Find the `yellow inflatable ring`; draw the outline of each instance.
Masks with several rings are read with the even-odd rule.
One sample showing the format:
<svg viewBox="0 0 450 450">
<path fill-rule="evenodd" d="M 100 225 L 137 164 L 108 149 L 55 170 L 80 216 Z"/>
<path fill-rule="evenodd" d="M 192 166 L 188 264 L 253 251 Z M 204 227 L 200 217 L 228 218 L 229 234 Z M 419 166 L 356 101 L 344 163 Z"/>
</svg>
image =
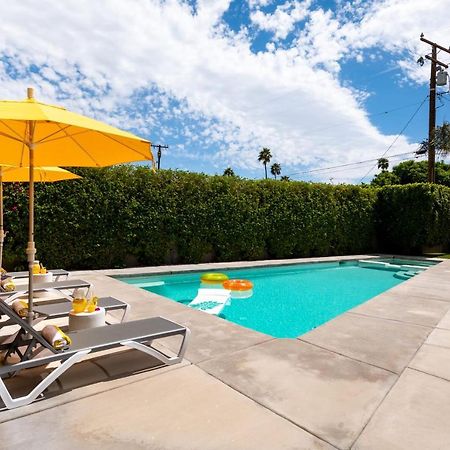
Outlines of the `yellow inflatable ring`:
<svg viewBox="0 0 450 450">
<path fill-rule="evenodd" d="M 228 280 L 228 276 L 222 273 L 206 273 L 201 276 L 201 282 L 207 284 L 221 284 L 226 281 Z"/>
<path fill-rule="evenodd" d="M 252 289 L 253 288 L 253 284 L 251 281 L 247 280 L 235 279 L 231 279 L 233 280 L 228 280 L 224 282 L 223 283 L 223 287 L 232 291 L 247 291 Z"/>
</svg>

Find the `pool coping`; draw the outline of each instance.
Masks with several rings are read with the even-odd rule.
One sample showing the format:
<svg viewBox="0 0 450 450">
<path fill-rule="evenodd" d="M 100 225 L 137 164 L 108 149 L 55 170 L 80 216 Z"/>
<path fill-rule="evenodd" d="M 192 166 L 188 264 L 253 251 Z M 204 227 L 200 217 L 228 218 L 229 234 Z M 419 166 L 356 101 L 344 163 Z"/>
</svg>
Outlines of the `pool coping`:
<svg viewBox="0 0 450 450">
<path fill-rule="evenodd" d="M 335 262 L 364 259 L 387 258 L 410 259 L 414 259 L 426 261 L 433 261 L 440 262 L 446 260 L 441 258 L 433 258 L 418 256 L 410 256 L 391 254 L 363 254 L 359 255 L 352 255 L 304 258 L 284 259 L 277 259 L 246 261 L 223 262 L 188 264 L 138 267 L 114 269 L 102 269 L 88 272 L 93 272 L 112 277 L 127 277 L 151 275 L 164 275 L 202 271 L 224 269 L 231 269 L 281 266 L 303 264 L 311 264 L 327 262 Z M 87 271 L 75 271 L 72 273 L 81 275 Z"/>
<path fill-rule="evenodd" d="M 436 374 L 436 368 L 416 359 L 429 348 L 443 352 L 442 339 L 436 332 L 450 332 L 450 261 L 424 257 L 442 262 L 407 280 L 362 304 L 376 305 L 373 311 L 356 311 L 361 305 L 346 312 L 310 332 L 293 339 L 274 338 L 193 309 L 110 277 L 127 273 L 131 275 L 148 274 L 149 268 L 72 272 L 71 276 L 91 281 L 99 295 L 113 295 L 132 304 L 130 320 L 159 314 L 191 327 L 192 337 L 184 365 L 128 376 L 124 378 L 77 388 L 29 406 L 26 410 L 0 412 L 0 423 L 18 419 L 17 427 L 34 413 L 45 414 L 45 410 L 64 407 L 66 403 L 78 401 L 114 401 L 117 389 L 139 389 L 144 379 L 164 379 L 174 372 L 186 373 L 193 366 L 219 382 L 226 392 L 239 394 L 275 417 L 297 427 L 329 448 L 348 449 L 372 448 L 386 430 L 380 425 L 395 412 L 399 401 L 410 391 L 420 396 L 410 372 L 420 374 L 421 382 L 431 387 L 425 400 L 435 405 L 446 400 L 433 386 L 437 382 L 450 386 L 450 375 Z M 251 267 L 400 256 L 376 254 L 325 258 L 248 262 L 152 267 L 150 273 L 174 273 L 223 268 Z M 410 420 L 399 430 L 400 435 L 419 428 L 408 406 L 404 406 L 396 413 Z M 383 448 L 414 448 L 400 446 L 396 440 L 404 438 L 393 434 Z M 450 439 L 448 427 L 435 428 L 435 434 Z M 399 316 L 398 304 L 414 306 L 406 310 L 408 317 Z M 424 314 L 418 318 L 429 322 L 415 323 L 418 309 Z M 228 448 L 229 440 L 224 432 L 222 449 Z M 412 397 L 410 409 L 417 409 L 417 400 Z M 444 423 L 450 422 L 450 417 L 442 413 Z M 192 414 L 201 414 L 193 403 Z M 435 357 L 434 366 L 443 365 Z M 167 392 L 158 400 L 164 403 Z M 299 403 L 310 407 L 297 409 Z M 39 425 L 31 434 L 41 431 Z M 173 428 L 169 419 L 167 429 Z M 277 391 L 277 397 L 269 394 Z M 318 416 L 315 410 L 324 412 Z M 229 414 L 237 413 L 231 408 Z M 363 346 L 354 345 L 363 341 Z"/>
</svg>

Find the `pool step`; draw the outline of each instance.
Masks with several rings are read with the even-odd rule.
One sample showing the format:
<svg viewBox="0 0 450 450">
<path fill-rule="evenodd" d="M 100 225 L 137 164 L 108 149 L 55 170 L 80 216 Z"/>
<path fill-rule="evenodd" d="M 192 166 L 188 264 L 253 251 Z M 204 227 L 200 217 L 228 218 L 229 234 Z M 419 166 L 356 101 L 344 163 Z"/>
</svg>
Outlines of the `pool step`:
<svg viewBox="0 0 450 450">
<path fill-rule="evenodd" d="M 396 272 L 407 273 L 411 273 L 415 275 L 418 272 L 422 272 L 428 268 L 423 266 L 407 265 L 407 264 L 403 265 L 393 264 L 388 262 L 367 260 L 358 260 L 358 266 L 365 268 L 369 268 L 383 270 L 387 270 Z M 405 275 L 409 278 L 414 275 Z M 407 279 L 406 277 L 401 279 Z"/>
<path fill-rule="evenodd" d="M 401 267 L 405 269 L 412 269 L 414 271 L 424 271 L 429 267 L 424 266 L 408 265 L 402 265 Z"/>
<path fill-rule="evenodd" d="M 402 271 L 394 274 L 394 277 L 400 279 L 406 280 L 411 278 L 417 274 L 417 272 L 409 271 Z"/>
<path fill-rule="evenodd" d="M 166 283 L 163 281 L 153 281 L 151 282 L 134 283 L 131 285 L 133 285 L 140 288 L 153 287 L 162 286 Z"/>
<path fill-rule="evenodd" d="M 367 268 L 377 269 L 381 270 L 398 271 L 402 269 L 402 266 L 379 261 L 363 260 L 358 260 L 358 264 L 360 267 Z"/>
</svg>

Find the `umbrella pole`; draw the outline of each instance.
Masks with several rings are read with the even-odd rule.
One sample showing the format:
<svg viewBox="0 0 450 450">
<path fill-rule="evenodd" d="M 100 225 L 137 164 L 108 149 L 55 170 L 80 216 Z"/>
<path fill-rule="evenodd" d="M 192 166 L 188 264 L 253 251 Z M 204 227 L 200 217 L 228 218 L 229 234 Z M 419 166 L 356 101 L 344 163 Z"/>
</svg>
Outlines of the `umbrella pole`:
<svg viewBox="0 0 450 450">
<path fill-rule="evenodd" d="M 35 147 L 34 140 L 34 136 L 35 122 L 30 120 L 28 123 L 28 140 L 27 145 L 29 149 L 29 221 L 27 254 L 28 268 L 29 275 L 28 280 L 28 312 L 27 319 L 31 326 L 34 318 L 33 309 L 33 268 L 36 252 L 34 242 L 34 151 Z M 27 88 L 27 98 L 32 100 L 34 96 L 32 88 Z"/>
<path fill-rule="evenodd" d="M 30 122 L 30 143 L 28 144 L 29 150 L 29 222 L 27 254 L 29 276 L 28 291 L 28 321 L 31 326 L 34 318 L 33 309 L 33 267 L 36 253 L 34 241 L 34 169 L 33 171 L 34 163 L 34 145 L 33 141 L 34 123 Z"/>
<path fill-rule="evenodd" d="M 3 247 L 5 235 L 4 231 L 3 212 L 3 169 L 4 168 L 0 167 L 0 268 L 2 267 L 3 261 Z"/>
</svg>

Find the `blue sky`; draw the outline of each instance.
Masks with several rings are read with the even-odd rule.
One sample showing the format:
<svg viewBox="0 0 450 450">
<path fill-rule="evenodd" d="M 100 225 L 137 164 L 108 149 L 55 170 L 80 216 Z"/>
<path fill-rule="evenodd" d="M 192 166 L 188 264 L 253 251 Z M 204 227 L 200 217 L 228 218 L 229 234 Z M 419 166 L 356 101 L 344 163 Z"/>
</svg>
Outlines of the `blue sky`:
<svg viewBox="0 0 450 450">
<path fill-rule="evenodd" d="M 367 173 L 366 182 L 376 171 L 372 162 L 334 170 L 310 172 L 315 169 L 378 158 L 387 150 L 428 93 L 429 66 L 419 67 L 414 61 L 430 49 L 419 41 L 420 32 L 446 46 L 450 44 L 449 0 L 424 4 L 423 0 L 167 0 L 163 2 L 148 0 L 69 0 L 65 2 L 25 0 L 2 6 L 2 27 L 0 31 L 0 98 L 22 98 L 27 85 L 34 86 L 38 97 L 133 131 L 157 143 L 170 145 L 162 159 L 162 167 L 221 174 L 230 165 L 241 177 L 258 178 L 264 174 L 256 156 L 263 146 L 271 148 L 274 162 L 280 162 L 284 174 L 296 179 L 342 182 L 359 182 Z M 407 154 L 390 162 L 412 157 L 417 145 L 427 134 L 428 105 L 426 100 L 403 134 L 386 155 Z M 438 102 L 438 124 L 450 119 L 449 96 L 443 95 Z M 442 52 L 439 57 L 449 63 L 450 56 Z"/>
</svg>

